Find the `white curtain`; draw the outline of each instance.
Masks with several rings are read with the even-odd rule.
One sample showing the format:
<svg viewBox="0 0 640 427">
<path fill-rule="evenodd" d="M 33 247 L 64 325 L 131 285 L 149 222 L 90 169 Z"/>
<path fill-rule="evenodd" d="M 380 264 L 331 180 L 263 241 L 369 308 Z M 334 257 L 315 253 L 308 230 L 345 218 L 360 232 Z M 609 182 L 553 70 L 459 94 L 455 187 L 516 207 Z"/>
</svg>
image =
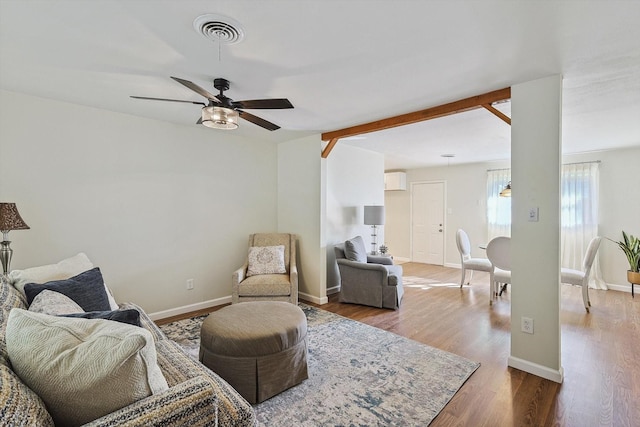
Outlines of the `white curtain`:
<svg viewBox="0 0 640 427">
<path fill-rule="evenodd" d="M 511 228 L 511 197 L 500 197 L 499 194 L 511 180 L 511 169 L 499 169 L 497 170 L 489 170 L 487 180 L 487 210 L 488 238 L 487 242 L 495 237 L 502 236 L 510 236 Z"/>
<path fill-rule="evenodd" d="M 561 179 L 561 266 L 582 271 L 582 260 L 591 239 L 598 235 L 599 174 L 599 163 L 594 162 L 563 165 Z M 590 287 L 594 288 L 607 289 L 602 277 L 597 256 L 592 268 Z"/>
<path fill-rule="evenodd" d="M 599 162 L 589 162 L 587 163 L 567 164 L 562 166 L 561 181 L 561 266 L 582 271 L 582 261 L 590 241 L 598 235 L 599 171 Z M 510 236 L 511 224 L 511 197 L 500 197 L 499 194 L 511 180 L 510 169 L 488 170 L 487 185 L 487 209 L 488 241 L 497 236 Z M 603 289 L 607 289 L 606 284 L 602 278 L 597 256 L 591 271 L 590 287 Z"/>
</svg>

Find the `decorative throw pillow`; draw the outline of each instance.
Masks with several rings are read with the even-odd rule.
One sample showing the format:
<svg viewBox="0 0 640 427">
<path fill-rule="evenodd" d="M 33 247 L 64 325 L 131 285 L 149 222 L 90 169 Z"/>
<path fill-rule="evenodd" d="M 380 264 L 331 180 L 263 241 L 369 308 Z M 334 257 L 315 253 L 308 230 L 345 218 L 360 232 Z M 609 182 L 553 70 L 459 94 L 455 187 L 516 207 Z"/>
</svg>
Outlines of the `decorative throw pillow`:
<svg viewBox="0 0 640 427">
<path fill-rule="evenodd" d="M 367 261 L 367 255 L 365 247 L 364 242 L 361 236 L 357 236 L 353 238 L 345 241 L 345 255 L 348 260 L 366 263 Z"/>
<path fill-rule="evenodd" d="M 84 253 L 80 253 L 75 256 L 63 260 L 55 264 L 40 266 L 22 270 L 14 270 L 9 273 L 10 280 L 14 286 L 24 294 L 24 286 L 28 283 L 43 283 L 56 280 L 66 279 L 77 275 L 94 267 L 93 263 L 89 259 Z"/>
<path fill-rule="evenodd" d="M 74 313 L 84 313 L 84 310 L 75 301 L 59 292 L 45 289 L 38 294 L 33 300 L 29 307 L 29 311 L 51 315 L 62 315 Z"/>
<path fill-rule="evenodd" d="M 90 270 L 73 277 L 65 280 L 53 281 L 42 284 L 32 283 L 27 284 L 24 288 L 27 299 L 27 303 L 31 304 L 35 297 L 41 292 L 45 290 L 51 290 L 56 291 L 70 298 L 80 306 L 85 311 L 109 311 L 110 307 L 107 295 L 99 268 L 96 267 Z"/>
<path fill-rule="evenodd" d="M 141 327 L 140 314 L 137 310 L 133 309 L 124 309 L 126 310 L 104 311 L 78 312 L 75 313 L 63 314 L 64 317 L 68 317 L 90 319 L 99 319 L 115 321 Z"/>
<path fill-rule="evenodd" d="M 248 266 L 247 276 L 266 274 L 284 274 L 286 271 L 284 260 L 284 245 L 278 246 L 249 247 Z"/>
<path fill-rule="evenodd" d="M 56 280 L 67 279 L 91 269 L 95 266 L 83 252 L 71 257 L 63 260 L 56 264 L 47 265 L 35 267 L 23 270 L 14 270 L 9 273 L 10 283 L 25 296 L 24 287 L 27 283 L 43 283 Z M 105 286 L 111 310 L 116 310 L 119 308 L 112 294 Z"/>
<path fill-rule="evenodd" d="M 81 425 L 119 409 L 148 396 L 168 389 L 167 383 L 157 363 L 157 357 L 153 339 L 150 332 L 145 329 L 125 324 L 95 319 L 79 319 L 44 315 L 14 308 L 10 313 L 6 330 L 6 340 L 7 350 L 14 370 L 24 383 L 44 401 L 56 425 Z"/>
<path fill-rule="evenodd" d="M 119 306 L 115 300 L 115 299 L 111 291 L 105 283 L 105 290 L 107 294 L 109 302 L 110 308 L 112 310 L 118 310 L 119 308 Z"/>
</svg>

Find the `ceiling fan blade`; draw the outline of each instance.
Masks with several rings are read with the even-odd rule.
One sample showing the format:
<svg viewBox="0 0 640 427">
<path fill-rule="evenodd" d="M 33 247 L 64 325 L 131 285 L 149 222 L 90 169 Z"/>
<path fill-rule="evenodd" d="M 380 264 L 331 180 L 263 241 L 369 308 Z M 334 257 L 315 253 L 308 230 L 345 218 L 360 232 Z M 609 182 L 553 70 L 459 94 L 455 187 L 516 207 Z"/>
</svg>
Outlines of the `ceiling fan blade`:
<svg viewBox="0 0 640 427">
<path fill-rule="evenodd" d="M 129 96 L 132 98 L 146 100 L 164 101 L 175 102 L 187 103 L 206 106 L 206 104 L 202 102 L 195 101 L 181 100 L 170 99 L 160 98 L 149 97 L 133 96 Z"/>
<path fill-rule="evenodd" d="M 244 119 L 255 124 L 268 130 L 273 131 L 281 128 L 277 125 L 254 115 L 244 111 L 238 110 L 239 116 Z"/>
<path fill-rule="evenodd" d="M 220 101 L 217 97 L 206 90 L 190 81 L 171 76 L 172 79 L 178 82 L 197 93 L 206 98 L 214 101 L 220 103 Z"/>
<path fill-rule="evenodd" d="M 202 124 L 202 117 L 200 117 L 196 123 L 197 124 L 199 125 Z"/>
<path fill-rule="evenodd" d="M 294 107 L 289 100 L 285 98 L 279 99 L 263 99 L 253 100 L 235 101 L 231 104 L 236 108 L 251 109 L 285 109 L 294 108 Z"/>
</svg>

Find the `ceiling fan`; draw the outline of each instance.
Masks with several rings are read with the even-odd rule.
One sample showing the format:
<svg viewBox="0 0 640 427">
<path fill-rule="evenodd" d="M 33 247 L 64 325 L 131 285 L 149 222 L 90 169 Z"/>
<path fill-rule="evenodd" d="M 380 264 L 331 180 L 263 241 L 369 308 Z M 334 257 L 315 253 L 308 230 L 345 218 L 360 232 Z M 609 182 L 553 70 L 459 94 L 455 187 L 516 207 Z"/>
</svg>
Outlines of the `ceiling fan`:
<svg viewBox="0 0 640 427">
<path fill-rule="evenodd" d="M 223 78 L 218 78 L 214 79 L 214 87 L 220 91 L 219 95 L 214 95 L 203 88 L 190 81 L 174 77 L 170 77 L 174 80 L 192 90 L 207 99 L 208 103 L 194 101 L 147 97 L 135 96 L 130 97 L 138 99 L 190 103 L 203 106 L 200 119 L 196 123 L 209 127 L 219 129 L 234 129 L 238 127 L 238 116 L 265 129 L 272 131 L 279 129 L 279 126 L 266 120 L 242 110 L 245 109 L 283 109 L 294 108 L 287 98 L 235 101 L 225 96 L 223 92 L 229 89 L 229 81 Z"/>
</svg>

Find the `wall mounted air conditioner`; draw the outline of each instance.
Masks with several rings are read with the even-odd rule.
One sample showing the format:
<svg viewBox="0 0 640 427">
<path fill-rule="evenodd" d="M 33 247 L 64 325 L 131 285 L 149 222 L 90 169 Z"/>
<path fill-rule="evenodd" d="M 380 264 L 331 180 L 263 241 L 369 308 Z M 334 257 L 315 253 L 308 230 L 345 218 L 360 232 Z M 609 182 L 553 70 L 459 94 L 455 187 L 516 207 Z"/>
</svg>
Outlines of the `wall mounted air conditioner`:
<svg viewBox="0 0 640 427">
<path fill-rule="evenodd" d="M 389 172 L 384 174 L 384 179 L 385 191 L 389 191 L 406 190 L 406 172 Z"/>
</svg>

